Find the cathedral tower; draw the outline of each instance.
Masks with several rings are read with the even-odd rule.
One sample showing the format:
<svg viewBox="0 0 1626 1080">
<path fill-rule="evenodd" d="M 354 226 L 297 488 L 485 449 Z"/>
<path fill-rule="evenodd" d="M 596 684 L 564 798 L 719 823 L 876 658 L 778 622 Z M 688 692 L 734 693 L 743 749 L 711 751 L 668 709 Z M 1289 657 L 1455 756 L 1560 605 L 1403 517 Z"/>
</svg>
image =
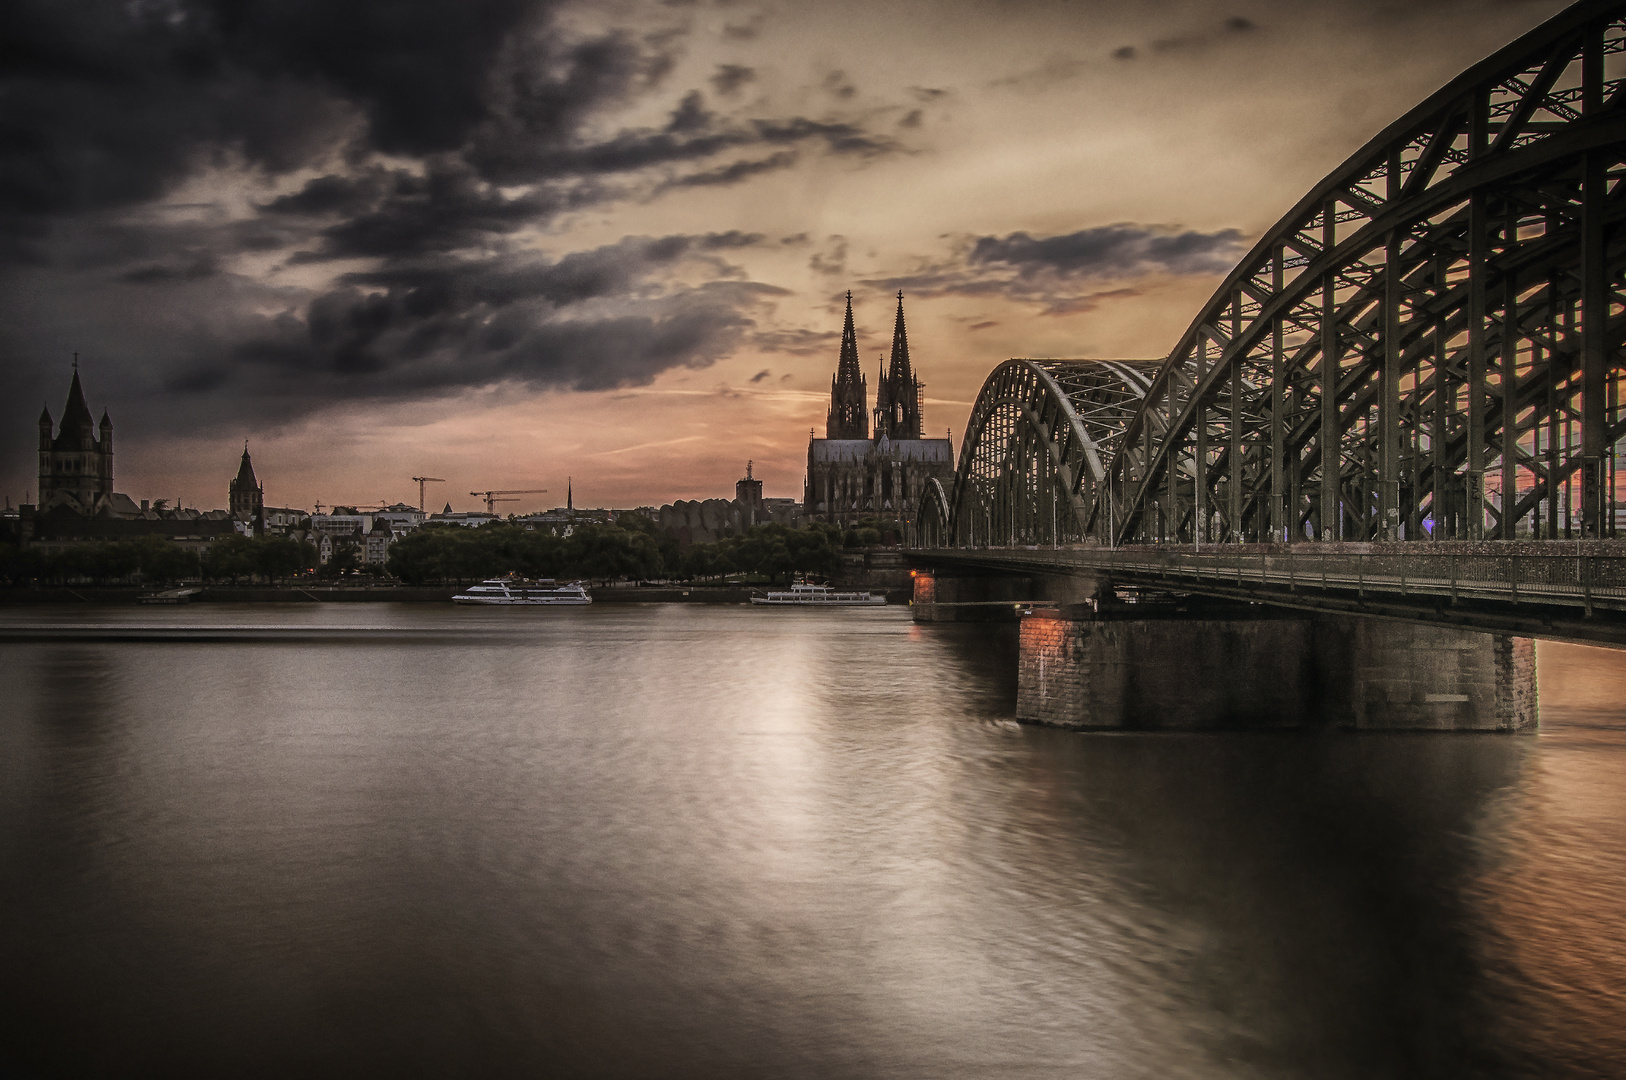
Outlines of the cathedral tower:
<svg viewBox="0 0 1626 1080">
<path fill-rule="evenodd" d="M 884 434 L 891 439 L 919 439 L 923 436 L 920 409 L 921 387 L 913 372 L 909 354 L 903 307 L 903 293 L 897 293 L 898 300 L 893 341 L 888 369 L 878 388 L 875 412 L 875 429 L 877 436 Z"/>
<path fill-rule="evenodd" d="M 867 385 L 860 369 L 850 290 L 847 294 L 846 313 L 837 372 L 832 379 L 831 403 L 827 418 L 827 439 L 867 439 L 869 435 L 867 408 Z"/>
</svg>

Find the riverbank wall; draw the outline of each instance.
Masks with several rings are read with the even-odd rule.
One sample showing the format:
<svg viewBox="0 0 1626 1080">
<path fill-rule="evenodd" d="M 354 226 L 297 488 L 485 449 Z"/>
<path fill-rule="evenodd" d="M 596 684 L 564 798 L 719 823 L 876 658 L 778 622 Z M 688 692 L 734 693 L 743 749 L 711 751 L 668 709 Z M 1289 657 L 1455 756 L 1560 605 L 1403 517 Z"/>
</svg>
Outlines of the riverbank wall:
<svg viewBox="0 0 1626 1080">
<path fill-rule="evenodd" d="M 385 586 L 359 588 L 294 587 L 290 586 L 224 587 L 207 586 L 189 596 L 185 602 L 201 604 L 238 603 L 448 603 L 463 586 Z M 748 604 L 754 589 L 741 586 L 682 585 L 653 587 L 629 585 L 591 588 L 590 594 L 599 603 L 667 603 Z M 131 588 L 51 587 L 0 589 L 0 606 L 47 605 L 137 605 L 153 594 L 153 589 Z M 906 589 L 888 589 L 888 603 L 908 604 L 911 593 Z"/>
</svg>

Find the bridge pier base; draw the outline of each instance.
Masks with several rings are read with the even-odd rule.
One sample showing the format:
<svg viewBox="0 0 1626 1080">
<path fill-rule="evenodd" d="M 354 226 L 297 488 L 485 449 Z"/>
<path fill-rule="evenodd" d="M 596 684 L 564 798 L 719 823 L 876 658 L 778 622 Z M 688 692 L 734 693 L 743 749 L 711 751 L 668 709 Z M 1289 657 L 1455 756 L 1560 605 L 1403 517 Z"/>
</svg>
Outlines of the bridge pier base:
<svg viewBox="0 0 1626 1080">
<path fill-rule="evenodd" d="M 916 570 L 913 579 L 912 615 L 915 622 L 987 621 L 1015 621 L 1017 606 L 1033 598 L 1033 582 L 1029 577 L 998 574 L 975 576 L 945 576 Z"/>
<path fill-rule="evenodd" d="M 915 622 L 970 621 L 1015 622 L 1018 611 L 1035 601 L 1058 607 L 1064 612 L 1086 609 L 1100 589 L 1093 579 L 1067 575 L 989 573 L 980 575 L 961 573 L 951 575 L 918 570 L 913 572 L 913 614 Z"/>
<path fill-rule="evenodd" d="M 1355 617 L 1272 617 L 1241 609 L 1235 618 L 1212 612 L 1190 617 L 1108 613 L 1085 619 L 1038 613 L 1021 619 L 1017 718 L 1025 721 L 1081 729 L 1201 729 L 1329 727 L 1368 730 L 1402 730 L 1534 732 L 1538 725 L 1534 647 L 1531 639 Z"/>
</svg>

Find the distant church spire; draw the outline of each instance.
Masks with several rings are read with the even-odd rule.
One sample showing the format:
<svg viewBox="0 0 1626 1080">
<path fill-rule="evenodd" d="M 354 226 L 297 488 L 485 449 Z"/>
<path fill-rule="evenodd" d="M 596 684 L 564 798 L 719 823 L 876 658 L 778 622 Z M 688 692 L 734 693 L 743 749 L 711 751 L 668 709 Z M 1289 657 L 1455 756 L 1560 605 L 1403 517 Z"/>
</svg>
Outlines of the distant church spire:
<svg viewBox="0 0 1626 1080">
<path fill-rule="evenodd" d="M 846 295 L 846 311 L 837 371 L 832 380 L 831 403 L 827 418 L 827 439 L 866 439 L 869 434 L 867 407 L 867 385 L 861 370 L 852 309 L 852 298 L 850 290 Z"/>
<path fill-rule="evenodd" d="M 263 485 L 258 482 L 252 464 L 246 438 L 237 476 L 229 483 L 228 494 L 229 509 L 232 516 L 239 520 L 253 523 L 253 530 L 257 536 L 263 532 Z"/>
</svg>

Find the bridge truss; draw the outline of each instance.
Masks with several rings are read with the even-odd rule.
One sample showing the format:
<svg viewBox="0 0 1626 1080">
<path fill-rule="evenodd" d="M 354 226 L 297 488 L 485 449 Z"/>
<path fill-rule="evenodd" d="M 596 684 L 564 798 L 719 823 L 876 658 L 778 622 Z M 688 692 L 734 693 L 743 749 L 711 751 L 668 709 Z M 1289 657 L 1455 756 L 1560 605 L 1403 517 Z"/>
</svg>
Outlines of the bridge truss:
<svg viewBox="0 0 1626 1080">
<path fill-rule="evenodd" d="M 1129 422 L 1144 401 L 1162 360 L 1083 361 L 1017 359 L 1001 364 L 989 377 L 973 407 L 952 492 L 930 483 L 918 517 L 922 542 L 928 546 L 1074 542 L 1084 538 L 1092 493 L 1103 483 Z"/>
<path fill-rule="evenodd" d="M 1580 2 L 1460 76 L 1365 145 L 1266 233 L 1197 315 L 1167 359 L 1159 363 L 1015 360 L 994 370 L 974 407 L 952 492 L 933 487 L 919 511 L 921 540 L 929 543 L 1204 542 L 1542 537 L 1615 535 L 1616 458 L 1626 426 L 1621 390 L 1626 324 L 1626 78 L 1626 3 Z"/>
</svg>

